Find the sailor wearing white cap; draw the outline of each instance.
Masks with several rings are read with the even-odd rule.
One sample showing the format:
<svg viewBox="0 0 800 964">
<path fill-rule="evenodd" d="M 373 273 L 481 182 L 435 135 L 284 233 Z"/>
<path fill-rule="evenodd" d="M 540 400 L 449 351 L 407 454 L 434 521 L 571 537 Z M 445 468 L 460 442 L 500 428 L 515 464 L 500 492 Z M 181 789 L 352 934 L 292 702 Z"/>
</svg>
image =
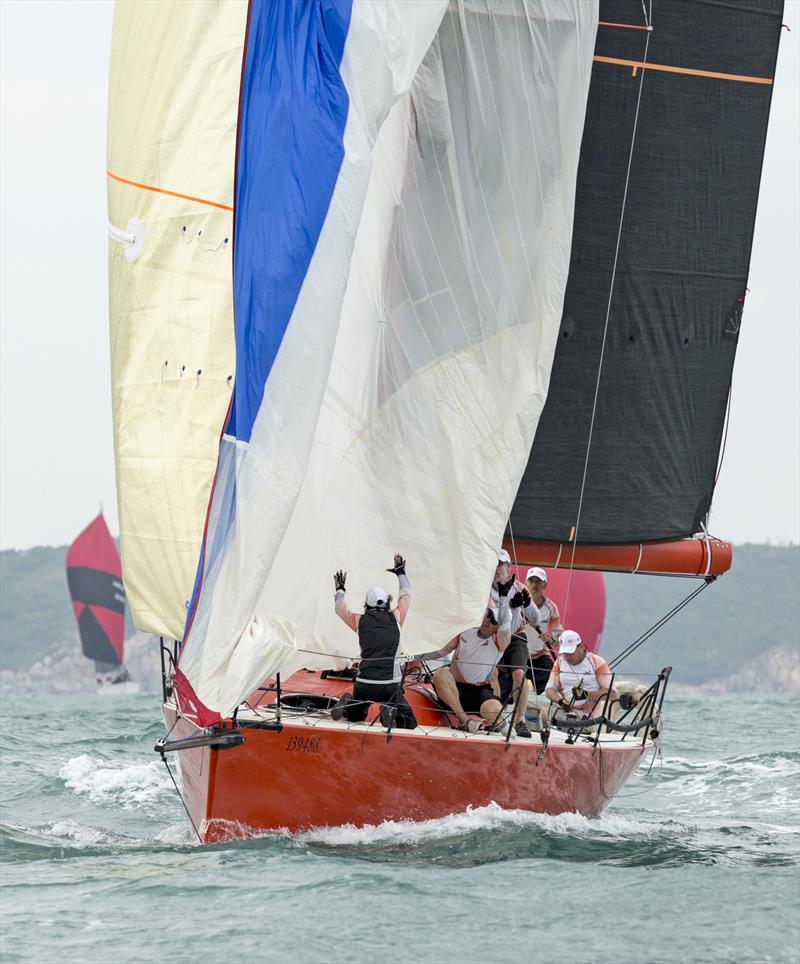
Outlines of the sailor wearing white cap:
<svg viewBox="0 0 800 964">
<path fill-rule="evenodd" d="M 527 631 L 529 655 L 532 681 L 538 695 L 543 692 L 551 669 L 556 648 L 555 644 L 563 630 L 560 614 L 556 603 L 543 593 L 548 583 L 546 571 L 540 567 L 531 567 L 526 574 L 526 586 L 539 613 L 538 623 Z"/>
<path fill-rule="evenodd" d="M 403 697 L 399 655 L 400 631 L 410 607 L 410 585 L 405 572 L 405 561 L 400 554 L 395 554 L 393 567 L 386 570 L 397 575 L 399 586 L 398 605 L 391 610 L 392 596 L 379 586 L 371 587 L 366 594 L 363 613 L 353 613 L 347 605 L 345 598 L 346 572 L 339 570 L 334 574 L 335 588 L 335 612 L 358 635 L 361 659 L 353 693 L 344 695 L 332 709 L 331 716 L 336 721 L 344 717 L 350 722 L 362 722 L 366 717 L 370 704 L 374 702 L 381 704 L 381 723 L 413 730 L 417 725 L 413 711 Z"/>
<path fill-rule="evenodd" d="M 598 701 L 609 692 L 612 674 L 608 664 L 598 654 L 587 652 L 579 634 L 571 630 L 565 630 L 561 636 L 558 655 L 548 680 L 544 695 L 563 709 L 572 709 L 590 716 Z"/>
</svg>

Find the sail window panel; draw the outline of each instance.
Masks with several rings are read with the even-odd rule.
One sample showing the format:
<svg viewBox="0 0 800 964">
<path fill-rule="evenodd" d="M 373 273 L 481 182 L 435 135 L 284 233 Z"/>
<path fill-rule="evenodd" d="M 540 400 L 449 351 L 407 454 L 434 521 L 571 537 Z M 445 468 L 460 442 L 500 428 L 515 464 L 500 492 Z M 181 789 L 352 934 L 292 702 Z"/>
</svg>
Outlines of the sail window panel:
<svg viewBox="0 0 800 964">
<path fill-rule="evenodd" d="M 782 3 L 744 4 L 681 1 L 655 4 L 648 63 L 734 75 L 734 79 L 646 69 L 642 98 L 578 534 L 580 543 L 636 542 L 688 536 L 700 530 L 710 507 L 747 277 L 771 91 L 770 85 L 750 81 L 774 77 Z M 559 339 L 548 398 L 510 520 L 515 534 L 538 540 L 569 541 L 576 525 L 628 157 L 641 69 L 595 60 L 579 170 L 570 272 Z M 595 56 L 642 61 L 644 34 L 601 28 Z M 641 4 L 609 1 L 601 6 L 601 20 L 637 24 Z"/>
</svg>

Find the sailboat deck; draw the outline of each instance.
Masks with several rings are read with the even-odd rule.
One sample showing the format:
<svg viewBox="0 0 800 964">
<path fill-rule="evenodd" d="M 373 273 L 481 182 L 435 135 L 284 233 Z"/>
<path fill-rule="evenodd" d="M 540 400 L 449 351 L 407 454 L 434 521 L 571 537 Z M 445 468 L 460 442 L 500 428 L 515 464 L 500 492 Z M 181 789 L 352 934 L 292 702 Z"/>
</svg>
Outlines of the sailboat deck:
<svg viewBox="0 0 800 964">
<path fill-rule="evenodd" d="M 344 720 L 335 721 L 326 713 L 306 713 L 294 712 L 283 707 L 280 714 L 280 723 L 285 728 L 296 728 L 304 732 L 296 738 L 303 740 L 312 739 L 315 731 L 351 731 L 355 734 L 387 739 L 387 729 L 377 722 L 350 723 Z M 392 728 L 391 739 L 421 739 L 467 741 L 471 743 L 492 744 L 504 744 L 506 740 L 507 723 L 497 732 L 480 731 L 474 734 L 444 724 L 435 726 L 418 725 L 414 730 Z M 243 706 L 237 715 L 237 720 L 245 729 L 255 725 L 273 725 L 278 722 L 277 711 L 271 706 L 261 706 L 257 708 Z M 573 737 L 566 731 L 550 727 L 549 745 L 574 745 L 582 748 L 594 746 L 596 739 L 595 734 Z M 627 749 L 642 743 L 641 737 L 603 732 L 597 742 L 605 749 L 617 746 Z M 520 738 L 513 733 L 508 745 L 540 751 L 543 745 L 539 734 L 535 732 L 531 739 Z M 644 747 L 653 747 L 653 741 L 648 738 Z"/>
</svg>

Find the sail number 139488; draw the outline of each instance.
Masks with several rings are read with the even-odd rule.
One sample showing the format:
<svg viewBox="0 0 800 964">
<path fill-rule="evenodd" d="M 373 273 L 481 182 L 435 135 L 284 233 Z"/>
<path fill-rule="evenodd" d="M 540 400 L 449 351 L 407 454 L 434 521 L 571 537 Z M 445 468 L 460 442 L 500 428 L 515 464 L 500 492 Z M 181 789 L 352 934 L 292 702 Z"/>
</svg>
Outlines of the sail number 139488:
<svg viewBox="0 0 800 964">
<path fill-rule="evenodd" d="M 320 739 L 315 737 L 293 736 L 289 737 L 288 743 L 285 748 L 287 752 L 296 752 L 315 753 L 319 752 L 320 746 Z"/>
</svg>

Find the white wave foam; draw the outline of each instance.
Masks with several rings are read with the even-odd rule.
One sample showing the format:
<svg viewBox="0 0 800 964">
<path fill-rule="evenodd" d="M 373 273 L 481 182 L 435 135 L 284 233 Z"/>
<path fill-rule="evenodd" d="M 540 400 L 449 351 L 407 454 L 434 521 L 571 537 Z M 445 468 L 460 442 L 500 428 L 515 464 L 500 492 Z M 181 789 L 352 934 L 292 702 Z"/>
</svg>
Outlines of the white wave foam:
<svg viewBox="0 0 800 964">
<path fill-rule="evenodd" d="M 63 820 L 55 823 L 47 829 L 48 834 L 55 837 L 70 839 L 79 846 L 89 846 L 112 843 L 118 839 L 115 835 L 103 830 L 84 825 L 72 820 Z"/>
<path fill-rule="evenodd" d="M 166 827 L 156 835 L 155 840 L 158 844 L 163 844 L 167 846 L 186 846 L 199 845 L 197 837 L 194 831 L 186 819 L 184 821 Z"/>
<path fill-rule="evenodd" d="M 615 815 L 588 818 L 577 813 L 564 813 L 552 816 L 519 810 L 506 810 L 493 803 L 487 806 L 468 810 L 436 819 L 421 821 L 402 820 L 358 827 L 350 825 L 309 830 L 295 836 L 301 842 L 324 844 L 330 846 L 360 846 L 374 844 L 415 844 L 435 839 L 464 835 L 478 831 L 497 830 L 516 827 L 529 827 L 560 836 L 602 836 L 620 838 L 651 837 L 663 832 L 661 825 Z"/>
<path fill-rule="evenodd" d="M 58 774 L 68 788 L 96 802 L 113 798 L 124 806 L 128 807 L 151 801 L 169 789 L 169 783 L 166 775 L 156 762 L 124 765 L 109 765 L 84 754 L 70 759 L 61 768 Z"/>
</svg>

